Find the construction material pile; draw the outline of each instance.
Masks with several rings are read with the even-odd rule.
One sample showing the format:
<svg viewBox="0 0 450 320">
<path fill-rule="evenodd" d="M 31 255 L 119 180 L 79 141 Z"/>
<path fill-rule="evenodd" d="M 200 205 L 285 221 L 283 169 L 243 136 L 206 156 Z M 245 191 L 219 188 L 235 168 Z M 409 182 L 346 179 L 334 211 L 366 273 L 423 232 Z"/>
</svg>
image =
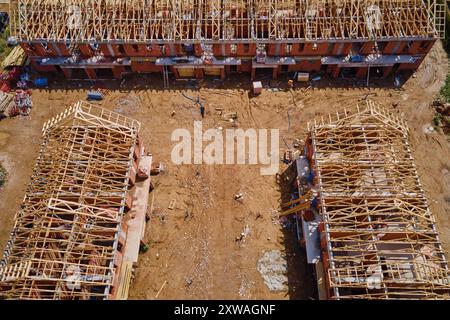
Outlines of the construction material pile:
<svg viewBox="0 0 450 320">
<path fill-rule="evenodd" d="M 15 105 L 21 115 L 29 115 L 32 107 L 31 92 L 30 90 L 16 90 L 15 97 Z"/>
<path fill-rule="evenodd" d="M 14 96 L 11 94 L 5 93 L 1 91 L 0 92 L 0 117 L 6 117 L 10 115 L 10 111 L 14 106 L 14 100 L 13 102 Z"/>
<path fill-rule="evenodd" d="M 1 64 L 2 68 L 3 68 L 23 67 L 26 63 L 27 61 L 27 57 L 24 50 L 19 46 L 16 46 L 7 57 L 3 60 Z"/>
</svg>

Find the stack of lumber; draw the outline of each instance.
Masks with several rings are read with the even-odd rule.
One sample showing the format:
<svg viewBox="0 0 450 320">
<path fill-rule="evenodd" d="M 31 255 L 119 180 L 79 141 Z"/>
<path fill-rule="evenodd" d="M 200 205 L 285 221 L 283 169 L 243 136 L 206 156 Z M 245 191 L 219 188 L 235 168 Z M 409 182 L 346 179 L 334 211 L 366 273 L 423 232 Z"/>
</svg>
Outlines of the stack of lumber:
<svg viewBox="0 0 450 320">
<path fill-rule="evenodd" d="M 5 93 L 1 91 L 0 92 L 0 116 L 2 115 L 7 116 L 7 113 L 11 105 L 12 106 L 14 103 L 14 96 L 11 94 Z"/>
<path fill-rule="evenodd" d="M 2 68 L 14 67 L 26 65 L 25 64 L 27 60 L 27 57 L 24 50 L 19 46 L 16 46 L 11 52 L 4 60 L 2 63 Z"/>
</svg>

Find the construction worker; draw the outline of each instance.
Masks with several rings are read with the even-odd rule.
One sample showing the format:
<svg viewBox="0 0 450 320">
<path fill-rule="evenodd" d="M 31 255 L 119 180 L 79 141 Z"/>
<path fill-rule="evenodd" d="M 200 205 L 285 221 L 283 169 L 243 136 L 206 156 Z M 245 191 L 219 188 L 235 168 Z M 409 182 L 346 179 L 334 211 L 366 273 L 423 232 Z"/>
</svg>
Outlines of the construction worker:
<svg viewBox="0 0 450 320">
<path fill-rule="evenodd" d="M 203 105 L 201 103 L 200 106 L 200 112 L 203 119 L 204 117 L 205 109 Z"/>
<path fill-rule="evenodd" d="M 294 84 L 293 80 L 288 80 L 288 88 L 292 89 L 294 85 Z"/>
</svg>

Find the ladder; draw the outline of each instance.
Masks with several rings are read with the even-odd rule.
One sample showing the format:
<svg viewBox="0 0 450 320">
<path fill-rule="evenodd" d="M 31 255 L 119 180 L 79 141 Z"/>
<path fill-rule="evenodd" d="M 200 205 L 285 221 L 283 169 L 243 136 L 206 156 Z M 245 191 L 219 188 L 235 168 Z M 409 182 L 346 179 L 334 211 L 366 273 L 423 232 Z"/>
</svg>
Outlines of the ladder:
<svg viewBox="0 0 450 320">
<path fill-rule="evenodd" d="M 169 66 L 165 65 L 163 67 L 163 74 L 164 88 L 167 89 L 169 88 L 169 82 L 168 67 Z"/>
<path fill-rule="evenodd" d="M 444 39 L 445 37 L 445 31 L 446 11 L 446 4 L 450 5 L 450 3 L 448 0 L 443 3 L 439 3 L 435 2 L 434 5 L 434 25 L 437 35 L 440 39 Z"/>
</svg>

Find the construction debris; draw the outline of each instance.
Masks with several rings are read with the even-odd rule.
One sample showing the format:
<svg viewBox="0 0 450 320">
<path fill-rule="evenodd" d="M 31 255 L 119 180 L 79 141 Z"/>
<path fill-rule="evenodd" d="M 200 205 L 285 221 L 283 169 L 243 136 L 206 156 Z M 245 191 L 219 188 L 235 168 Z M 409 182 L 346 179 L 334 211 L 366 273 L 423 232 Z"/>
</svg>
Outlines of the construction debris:
<svg viewBox="0 0 450 320">
<path fill-rule="evenodd" d="M 235 241 L 238 242 L 244 242 L 247 237 L 248 237 L 250 233 L 250 229 L 248 225 L 246 225 L 244 229 L 240 234 L 238 237 L 236 237 Z"/>
<path fill-rule="evenodd" d="M 33 83 L 37 88 L 46 87 L 48 86 L 48 78 L 42 77 L 38 78 L 36 78 L 33 82 Z"/>
<path fill-rule="evenodd" d="M 145 166 L 139 166 L 137 172 L 137 177 L 140 179 L 145 179 L 149 177 L 151 169 L 149 167 Z"/>
<path fill-rule="evenodd" d="M 87 100 L 89 101 L 93 100 L 95 101 L 99 101 L 103 100 L 103 94 L 101 92 L 97 91 L 88 91 L 87 96 Z"/>
<path fill-rule="evenodd" d="M 253 82 L 253 93 L 256 95 L 261 94 L 262 90 L 262 85 L 261 81 L 257 81 Z"/>
<path fill-rule="evenodd" d="M 287 164 L 288 164 L 296 160 L 300 155 L 300 150 L 294 149 L 289 149 L 284 152 L 282 161 Z"/>
<path fill-rule="evenodd" d="M 309 80 L 309 73 L 302 72 L 298 72 L 296 78 L 298 82 L 308 82 Z"/>
<path fill-rule="evenodd" d="M 287 286 L 288 280 L 286 275 L 287 273 L 287 265 L 286 256 L 277 250 L 272 250 L 270 251 L 266 251 L 263 255 L 259 260 L 257 265 L 257 269 L 260 273 L 264 280 L 265 285 L 266 284 L 270 291 L 285 291 Z"/>
<path fill-rule="evenodd" d="M 158 291 L 156 295 L 155 294 L 155 299 L 157 299 L 162 291 L 164 287 L 165 287 L 168 282 L 169 281 L 165 280 L 161 287 Z"/>
<path fill-rule="evenodd" d="M 176 204 L 176 200 L 174 199 L 172 199 L 169 204 L 168 207 L 169 210 L 173 210 L 175 208 Z"/>
<path fill-rule="evenodd" d="M 31 98 L 31 91 L 29 90 L 16 90 L 15 97 L 15 106 L 18 110 L 21 115 L 29 115 L 32 107 L 33 106 Z"/>
<path fill-rule="evenodd" d="M 157 167 L 153 169 L 151 169 L 151 175 L 156 175 L 161 173 L 165 171 L 165 168 L 162 162 L 160 162 L 158 166 L 159 167 Z"/>
<path fill-rule="evenodd" d="M 227 121 L 234 122 L 237 118 L 238 117 L 236 112 L 229 112 L 231 113 L 222 114 L 223 119 Z"/>
<path fill-rule="evenodd" d="M 236 201 L 243 201 L 244 195 L 243 193 L 239 193 L 235 195 L 234 198 Z"/>
</svg>

